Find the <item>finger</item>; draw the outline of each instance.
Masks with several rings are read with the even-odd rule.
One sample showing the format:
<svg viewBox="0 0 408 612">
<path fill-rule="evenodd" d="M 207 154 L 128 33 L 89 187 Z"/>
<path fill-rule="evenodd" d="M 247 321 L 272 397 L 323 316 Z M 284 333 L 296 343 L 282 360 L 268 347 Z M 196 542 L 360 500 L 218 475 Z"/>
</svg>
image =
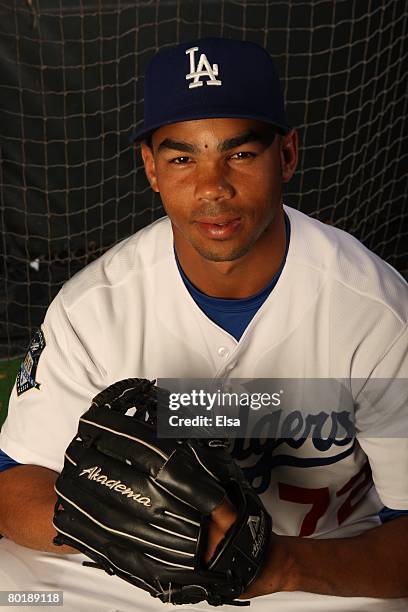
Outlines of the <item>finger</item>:
<svg viewBox="0 0 408 612">
<path fill-rule="evenodd" d="M 238 515 L 236 510 L 234 506 L 230 501 L 228 497 L 226 496 L 221 504 L 216 507 L 211 514 L 211 520 L 220 528 L 225 532 L 233 525 L 236 520 Z"/>
</svg>

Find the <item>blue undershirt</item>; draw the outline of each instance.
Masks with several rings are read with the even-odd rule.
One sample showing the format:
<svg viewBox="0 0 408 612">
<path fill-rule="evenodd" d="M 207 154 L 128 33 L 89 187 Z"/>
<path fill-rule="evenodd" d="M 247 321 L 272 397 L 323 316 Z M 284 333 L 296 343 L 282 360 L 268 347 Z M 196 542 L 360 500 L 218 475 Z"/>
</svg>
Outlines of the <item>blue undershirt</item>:
<svg viewBox="0 0 408 612">
<path fill-rule="evenodd" d="M 176 253 L 175 254 L 177 264 L 179 271 L 184 283 L 194 300 L 206 316 L 231 335 L 238 341 L 254 316 L 270 294 L 277 283 L 283 269 L 286 260 L 290 239 L 290 223 L 287 215 L 285 213 L 286 241 L 285 253 L 280 266 L 271 281 L 260 292 L 253 296 L 247 298 L 231 299 L 212 297 L 205 294 L 195 287 L 187 277 L 182 269 Z"/>
</svg>

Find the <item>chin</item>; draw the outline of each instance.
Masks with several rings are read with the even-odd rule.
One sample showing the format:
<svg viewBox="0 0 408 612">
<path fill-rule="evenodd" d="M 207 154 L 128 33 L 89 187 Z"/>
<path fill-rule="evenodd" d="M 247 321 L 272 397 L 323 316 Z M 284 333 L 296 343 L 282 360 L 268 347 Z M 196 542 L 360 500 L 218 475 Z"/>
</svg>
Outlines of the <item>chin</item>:
<svg viewBox="0 0 408 612">
<path fill-rule="evenodd" d="M 252 247 L 252 245 L 241 245 L 227 249 L 220 249 L 215 247 L 199 245 L 193 245 L 195 249 L 199 254 L 200 256 L 209 261 L 218 262 L 225 262 L 234 261 L 242 257 L 248 253 Z"/>
</svg>

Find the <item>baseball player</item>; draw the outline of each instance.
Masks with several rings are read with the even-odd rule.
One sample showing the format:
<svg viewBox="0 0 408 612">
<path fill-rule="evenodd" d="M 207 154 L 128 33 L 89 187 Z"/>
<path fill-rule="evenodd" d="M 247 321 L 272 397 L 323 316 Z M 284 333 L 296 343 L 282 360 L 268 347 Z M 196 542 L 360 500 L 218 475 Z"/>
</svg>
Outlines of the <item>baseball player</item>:
<svg viewBox="0 0 408 612">
<path fill-rule="evenodd" d="M 0 520 L 0 586 L 11 589 L 52 589 L 64 591 L 66 610 L 162 610 L 163 604 L 132 584 L 81 564 L 87 557 L 68 546 L 56 547 L 52 520 L 56 498 L 54 484 L 64 465 L 64 453 L 93 397 L 113 383 L 124 378 L 255 378 L 337 379 L 348 380 L 355 408 L 355 436 L 308 435 L 304 427 L 293 438 L 236 440 L 232 453 L 273 521 L 270 548 L 261 570 L 244 594 L 255 612 L 325 610 L 344 611 L 405 610 L 408 602 L 408 484 L 407 401 L 403 394 L 393 392 L 393 382 L 407 378 L 407 286 L 401 276 L 351 235 L 317 221 L 283 203 L 282 187 L 295 173 L 298 154 L 297 132 L 287 124 L 278 77 L 267 51 L 249 42 L 210 38 L 161 50 L 152 60 L 145 77 L 145 123 L 132 136 L 141 147 L 146 173 L 153 191 L 160 193 L 167 215 L 117 245 L 66 283 L 49 308 L 43 324 L 34 336 L 20 370 L 11 396 L 8 417 L 1 432 Z M 225 499 L 213 512 L 208 545 L 208 559 L 236 519 L 236 508 Z M 212 609 L 205 601 L 179 609 Z"/>
</svg>

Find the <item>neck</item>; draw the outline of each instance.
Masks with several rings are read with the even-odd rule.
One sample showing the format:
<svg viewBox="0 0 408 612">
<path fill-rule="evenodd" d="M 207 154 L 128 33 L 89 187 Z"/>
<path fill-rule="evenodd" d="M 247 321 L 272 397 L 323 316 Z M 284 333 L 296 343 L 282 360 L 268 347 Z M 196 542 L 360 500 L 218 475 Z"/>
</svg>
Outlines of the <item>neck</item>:
<svg viewBox="0 0 408 612">
<path fill-rule="evenodd" d="M 236 299 L 249 297 L 261 291 L 272 279 L 280 267 L 285 253 L 286 239 L 286 231 L 283 210 L 279 210 L 272 223 L 258 239 L 249 252 L 242 257 L 234 261 L 214 262 L 204 258 L 176 232 L 174 232 L 175 249 L 182 269 L 191 282 L 202 292 L 210 296 L 224 298 Z"/>
</svg>

